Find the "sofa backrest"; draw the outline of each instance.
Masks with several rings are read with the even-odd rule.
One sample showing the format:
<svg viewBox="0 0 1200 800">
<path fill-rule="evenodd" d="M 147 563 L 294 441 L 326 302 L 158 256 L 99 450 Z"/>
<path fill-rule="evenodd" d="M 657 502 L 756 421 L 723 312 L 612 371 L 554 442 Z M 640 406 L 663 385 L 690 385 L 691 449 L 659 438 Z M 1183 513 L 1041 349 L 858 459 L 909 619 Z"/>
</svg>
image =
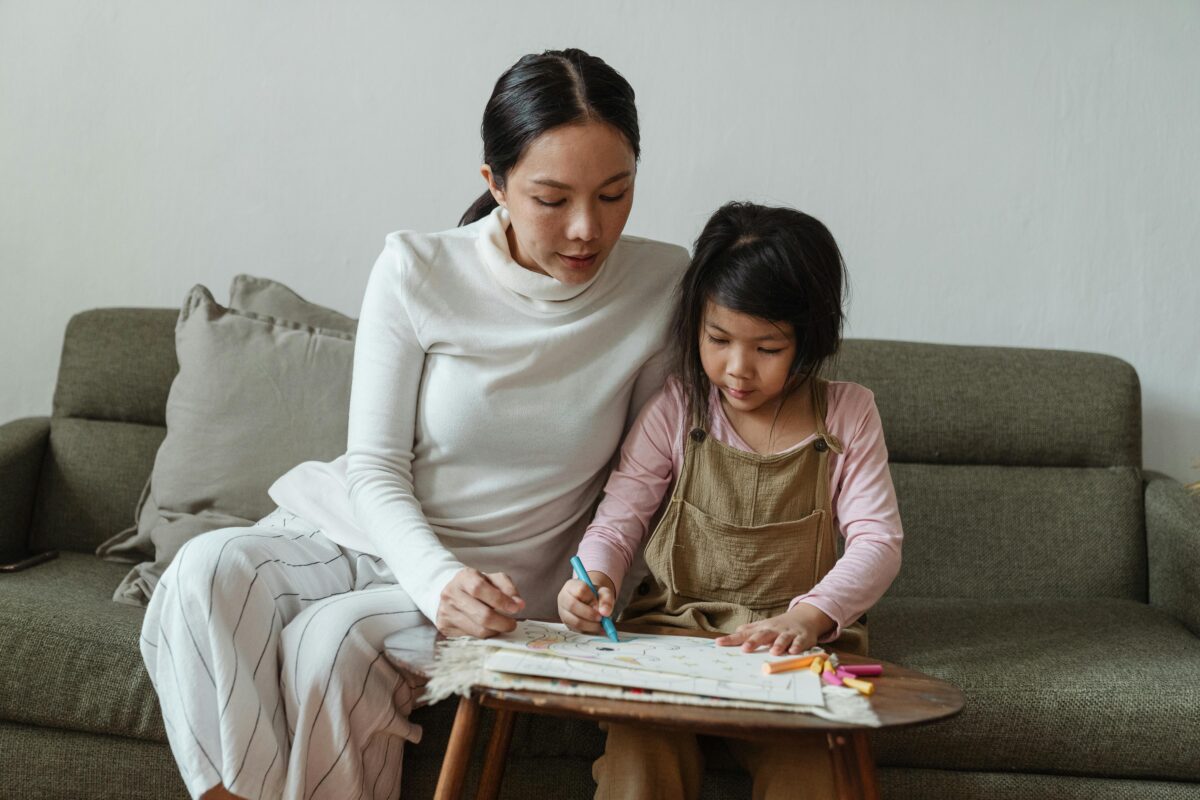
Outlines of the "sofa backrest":
<svg viewBox="0 0 1200 800">
<path fill-rule="evenodd" d="M 1140 468 L 1141 442 L 1140 388 L 1134 368 L 1117 358 L 1085 353 L 847 339 L 835 375 L 872 388 L 883 420 L 905 530 L 904 567 L 890 594 L 933 597 L 1146 597 L 1146 560 Z M 175 311 L 158 309 L 100 309 L 75 315 L 67 328 L 54 404 L 50 444 L 35 509 L 32 538 L 35 545 L 87 552 L 133 522 L 133 511 L 164 435 L 165 400 L 177 368 L 174 347 Z"/>
<path fill-rule="evenodd" d="M 883 422 L 905 533 L 903 570 L 889 593 L 899 596 L 994 598 L 1004 597 L 1110 597 L 1146 599 L 1146 560 L 1141 475 L 1141 418 L 1139 381 L 1133 367 L 1117 358 L 1078 352 L 848 340 L 839 359 L 836 376 L 872 388 Z"/>
<path fill-rule="evenodd" d="M 179 311 L 158 309 L 99 309 L 76 314 L 67 325 L 54 400 L 48 453 L 44 461 L 30 534 L 33 547 L 86 552 L 94 551 L 99 543 L 134 523 L 134 509 L 140 493 L 149 476 L 157 450 L 165 435 L 165 403 L 177 367 L 173 331 Z"/>
</svg>

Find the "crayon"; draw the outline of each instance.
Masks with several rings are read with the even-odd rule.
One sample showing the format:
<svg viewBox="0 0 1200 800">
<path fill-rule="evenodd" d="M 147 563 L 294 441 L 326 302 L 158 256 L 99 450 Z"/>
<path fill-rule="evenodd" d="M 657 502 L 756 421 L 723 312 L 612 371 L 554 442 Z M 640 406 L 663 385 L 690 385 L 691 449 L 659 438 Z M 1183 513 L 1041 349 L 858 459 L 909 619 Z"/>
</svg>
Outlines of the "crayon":
<svg viewBox="0 0 1200 800">
<path fill-rule="evenodd" d="M 871 682 L 855 678 L 843 678 L 841 682 L 845 685 L 855 689 L 865 696 L 870 696 L 875 691 L 875 686 Z"/>
<path fill-rule="evenodd" d="M 810 665 L 810 670 L 818 675 L 822 673 L 824 661 L 822 657 L 818 656 Z"/>
<path fill-rule="evenodd" d="M 843 686 L 843 681 L 836 677 L 835 673 L 823 672 L 822 671 L 821 676 L 822 681 L 827 684 L 833 686 Z"/>
<path fill-rule="evenodd" d="M 763 673 L 768 675 L 773 674 L 800 669 L 810 666 L 814 660 L 821 658 L 821 654 L 814 654 L 795 658 L 772 662 L 764 662 L 761 669 Z"/>
<path fill-rule="evenodd" d="M 586 584 L 590 588 L 594 595 L 598 598 L 598 590 L 592 582 L 584 568 L 582 563 L 578 556 L 574 556 L 570 560 L 571 565 L 577 578 Z M 620 641 L 617 632 L 613 623 L 609 616 L 602 616 L 601 622 L 607 636 L 611 641 L 619 643 Z"/>
<path fill-rule="evenodd" d="M 847 664 L 840 667 L 858 677 L 871 676 L 878 676 L 883 674 L 883 668 L 881 664 Z"/>
<path fill-rule="evenodd" d="M 843 686 L 843 681 L 836 674 L 827 661 L 825 667 L 820 676 L 825 683 L 835 686 Z"/>
</svg>

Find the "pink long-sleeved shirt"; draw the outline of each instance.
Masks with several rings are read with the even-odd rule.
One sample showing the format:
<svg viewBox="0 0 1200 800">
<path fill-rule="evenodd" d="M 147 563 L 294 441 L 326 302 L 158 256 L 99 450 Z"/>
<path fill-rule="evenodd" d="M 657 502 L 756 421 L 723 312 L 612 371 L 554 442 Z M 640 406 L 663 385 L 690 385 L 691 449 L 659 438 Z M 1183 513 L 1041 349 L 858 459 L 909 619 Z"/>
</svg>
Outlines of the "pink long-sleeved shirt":
<svg viewBox="0 0 1200 800">
<path fill-rule="evenodd" d="M 820 609 L 838 624 L 823 640 L 836 638 L 844 627 L 854 622 L 882 596 L 897 574 L 901 563 L 902 527 L 889 470 L 881 421 L 870 390 L 855 383 L 835 381 L 828 384 L 826 429 L 844 445 L 842 455 L 829 451 L 834 526 L 845 538 L 844 553 L 827 575 L 808 592 L 793 599 L 790 606 L 803 601 Z M 579 547 L 579 556 L 589 570 L 605 572 L 619 589 L 637 551 L 649 533 L 649 525 L 682 468 L 684 440 L 687 431 L 686 404 L 680 383 L 673 379 L 645 406 L 623 443 L 619 465 L 608 480 L 602 502 Z M 715 389 L 710 400 L 709 433 L 724 444 L 747 451 L 752 451 L 729 423 Z M 793 447 L 802 447 L 816 437 L 815 433 Z"/>
</svg>

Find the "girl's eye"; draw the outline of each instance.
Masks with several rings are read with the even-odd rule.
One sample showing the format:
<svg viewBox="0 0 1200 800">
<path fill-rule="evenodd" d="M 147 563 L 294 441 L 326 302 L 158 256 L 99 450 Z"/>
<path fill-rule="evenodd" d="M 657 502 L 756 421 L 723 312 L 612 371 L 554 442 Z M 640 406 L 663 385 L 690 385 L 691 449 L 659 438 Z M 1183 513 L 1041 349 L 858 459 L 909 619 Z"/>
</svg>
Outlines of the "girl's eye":
<svg viewBox="0 0 1200 800">
<path fill-rule="evenodd" d="M 759 348 L 759 352 L 768 355 L 775 355 L 783 351 L 780 349 L 775 349 Z"/>
<path fill-rule="evenodd" d="M 625 197 L 627 190 L 615 196 L 610 196 L 600 195 L 600 200 L 606 202 L 610 203 L 614 203 L 619 201 Z"/>
<path fill-rule="evenodd" d="M 547 207 L 557 207 L 561 206 L 566 202 L 564 198 L 553 202 L 547 201 L 540 198 L 534 197 L 535 201 L 541 205 Z"/>
<path fill-rule="evenodd" d="M 719 339 L 710 335 L 706 335 L 709 342 L 715 345 L 723 345 L 728 344 L 728 340 L 723 339 Z"/>
</svg>

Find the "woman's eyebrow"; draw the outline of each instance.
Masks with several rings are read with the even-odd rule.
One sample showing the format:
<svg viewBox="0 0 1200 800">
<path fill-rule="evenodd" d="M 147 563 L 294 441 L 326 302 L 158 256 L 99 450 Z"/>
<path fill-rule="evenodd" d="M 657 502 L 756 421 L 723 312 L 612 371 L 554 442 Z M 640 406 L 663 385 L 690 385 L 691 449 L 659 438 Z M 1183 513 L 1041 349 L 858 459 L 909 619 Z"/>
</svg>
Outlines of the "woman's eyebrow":
<svg viewBox="0 0 1200 800">
<path fill-rule="evenodd" d="M 536 178 L 531 181 L 533 183 L 563 190 L 569 190 L 573 187 L 567 184 L 547 178 Z M 599 188 L 602 188 L 632 175 L 632 171 L 626 170 L 609 178 L 602 183 Z"/>
</svg>

